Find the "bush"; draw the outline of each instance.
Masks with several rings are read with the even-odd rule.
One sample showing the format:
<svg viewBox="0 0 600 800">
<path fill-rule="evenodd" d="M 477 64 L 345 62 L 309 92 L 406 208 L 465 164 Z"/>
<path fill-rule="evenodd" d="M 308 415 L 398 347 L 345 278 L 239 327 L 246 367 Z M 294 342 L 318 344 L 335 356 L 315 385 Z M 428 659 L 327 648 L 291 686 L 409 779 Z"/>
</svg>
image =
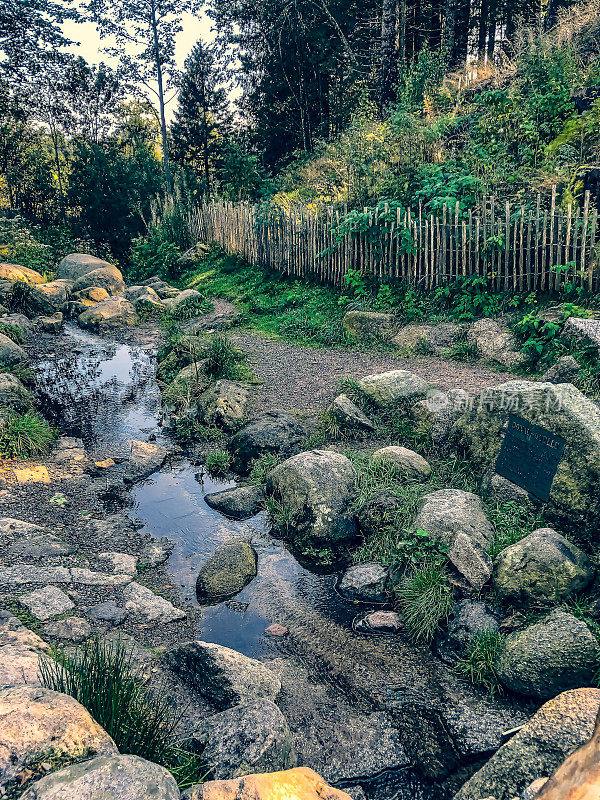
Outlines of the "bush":
<svg viewBox="0 0 600 800">
<path fill-rule="evenodd" d="M 217 476 L 224 476 L 229 472 L 231 464 L 231 457 L 229 453 L 223 450 L 214 450 L 206 455 L 205 463 L 210 474 Z"/>
<path fill-rule="evenodd" d="M 417 567 L 410 573 L 405 576 L 395 591 L 403 619 L 409 635 L 414 642 L 430 642 L 442 622 L 447 620 L 453 608 L 454 604 L 452 589 L 442 566 L 437 563 L 426 563 Z"/>
<path fill-rule="evenodd" d="M 54 429 L 34 410 L 23 414 L 8 413 L 0 419 L 0 452 L 3 456 L 17 458 L 46 455 L 57 435 Z"/>
<path fill-rule="evenodd" d="M 196 297 L 192 296 L 182 302 L 171 312 L 171 316 L 175 319 L 182 320 L 192 319 L 202 314 L 207 313 L 213 310 L 213 305 L 206 297 Z"/>
<path fill-rule="evenodd" d="M 457 662 L 456 669 L 459 673 L 470 680 L 474 685 L 482 687 L 489 692 L 491 696 L 504 693 L 496 669 L 496 665 L 503 646 L 503 638 L 500 633 L 490 631 L 478 634 L 470 640 L 464 657 Z"/>
<path fill-rule="evenodd" d="M 160 691 L 151 691 L 146 685 L 140 668 L 134 665 L 132 654 L 121 641 L 105 644 L 95 638 L 67 654 L 62 652 L 55 654 L 56 661 L 45 656 L 40 663 L 41 683 L 47 688 L 73 697 L 86 708 L 97 722 L 114 740 L 120 752 L 138 756 L 165 767 L 173 773 L 180 786 L 188 786 L 200 780 L 204 772 L 197 756 L 184 751 L 177 745 L 176 730 L 181 718 L 172 715 L 168 693 Z"/>
<path fill-rule="evenodd" d="M 242 352 L 233 346 L 226 336 L 218 334 L 211 338 L 208 342 L 206 350 L 206 359 L 205 370 L 207 374 L 215 378 L 221 378 L 236 379 L 244 376 L 245 371 L 243 365 L 246 359 L 246 355 Z"/>
</svg>

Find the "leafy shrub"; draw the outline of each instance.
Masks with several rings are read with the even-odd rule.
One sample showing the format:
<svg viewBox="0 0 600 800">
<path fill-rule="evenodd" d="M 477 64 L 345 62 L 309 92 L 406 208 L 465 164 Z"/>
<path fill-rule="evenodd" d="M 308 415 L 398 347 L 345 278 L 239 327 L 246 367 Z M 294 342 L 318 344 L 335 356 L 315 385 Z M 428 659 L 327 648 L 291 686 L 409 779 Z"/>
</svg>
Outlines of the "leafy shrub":
<svg viewBox="0 0 600 800">
<path fill-rule="evenodd" d="M 138 756 L 166 767 L 174 774 L 180 786 L 188 786 L 201 779 L 203 771 L 198 757 L 179 748 L 175 731 L 181 719 L 172 715 L 168 692 L 152 691 L 146 686 L 141 669 L 134 664 L 132 654 L 121 641 L 104 644 L 95 638 L 69 653 L 56 653 L 56 661 L 46 657 L 40 661 L 41 683 L 47 688 L 73 697 L 86 708 L 98 723 L 114 740 L 120 752 Z"/>
<path fill-rule="evenodd" d="M 504 690 L 497 673 L 497 663 L 503 647 L 503 637 L 499 633 L 490 631 L 475 635 L 468 643 L 465 656 L 457 662 L 456 669 L 459 673 L 470 680 L 474 685 L 479 686 L 488 691 L 491 696 L 502 694 Z"/>
<path fill-rule="evenodd" d="M 394 590 L 407 631 L 412 640 L 416 642 L 430 642 L 442 622 L 447 620 L 454 606 L 453 592 L 443 567 L 438 563 L 432 562 L 422 564 L 406 575 Z"/>
<path fill-rule="evenodd" d="M 214 450 L 206 455 L 205 463 L 208 470 L 212 475 L 219 476 L 224 476 L 229 472 L 231 465 L 231 456 L 227 451 L 221 450 Z"/>
<path fill-rule="evenodd" d="M 207 313 L 213 310 L 213 305 L 208 299 L 203 296 L 191 296 L 184 301 L 178 304 L 177 308 L 171 312 L 171 316 L 176 319 L 182 320 L 191 319 L 205 313 Z"/>
<path fill-rule="evenodd" d="M 46 455 L 57 435 L 53 428 L 35 410 L 21 414 L 9 413 L 0 418 L 0 453 L 5 456 L 16 458 Z"/>
<path fill-rule="evenodd" d="M 145 236 L 141 236 L 134 241 L 131 252 L 132 273 L 136 280 L 143 280 L 153 275 L 157 275 L 163 279 L 170 280 L 178 278 L 188 265 L 182 257 L 194 244 L 190 237 L 184 210 L 180 203 L 176 203 L 164 210 L 160 219 L 153 222 Z"/>
</svg>

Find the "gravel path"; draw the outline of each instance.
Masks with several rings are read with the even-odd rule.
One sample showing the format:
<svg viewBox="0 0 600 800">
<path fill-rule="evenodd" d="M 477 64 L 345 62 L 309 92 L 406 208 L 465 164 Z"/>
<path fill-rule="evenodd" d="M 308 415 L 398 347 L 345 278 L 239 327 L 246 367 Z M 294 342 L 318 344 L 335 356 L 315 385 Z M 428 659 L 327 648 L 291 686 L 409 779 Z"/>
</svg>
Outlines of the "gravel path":
<svg viewBox="0 0 600 800">
<path fill-rule="evenodd" d="M 441 389 L 460 388 L 471 390 L 502 383 L 516 376 L 506 373 L 499 373 L 485 366 L 464 364 L 435 357 L 402 358 L 389 352 L 372 350 L 350 350 L 319 348 L 294 344 L 264 336 L 258 333 L 244 331 L 231 334 L 232 341 L 248 354 L 248 362 L 261 385 L 256 387 L 253 412 L 258 413 L 268 411 L 319 412 L 336 397 L 339 380 L 345 377 L 361 378 L 365 375 L 397 369 L 407 369 L 423 377 L 430 385 Z"/>
</svg>

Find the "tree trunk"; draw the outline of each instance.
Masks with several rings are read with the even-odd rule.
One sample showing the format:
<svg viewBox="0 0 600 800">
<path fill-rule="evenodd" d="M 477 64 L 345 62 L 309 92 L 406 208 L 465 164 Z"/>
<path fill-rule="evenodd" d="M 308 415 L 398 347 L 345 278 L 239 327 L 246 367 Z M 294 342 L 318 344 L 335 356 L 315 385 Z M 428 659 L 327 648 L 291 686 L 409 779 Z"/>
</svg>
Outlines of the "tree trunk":
<svg viewBox="0 0 600 800">
<path fill-rule="evenodd" d="M 382 15 L 380 57 L 380 110 L 384 110 L 394 98 L 394 93 L 393 89 L 396 75 L 397 57 L 396 47 L 397 27 L 397 0 L 382 0 Z"/>
<path fill-rule="evenodd" d="M 496 13 L 497 9 L 494 0 L 490 3 L 489 14 L 488 36 L 487 47 L 487 52 L 488 60 L 492 60 L 494 56 L 496 37 L 497 15 Z"/>
<path fill-rule="evenodd" d="M 481 62 L 485 59 L 486 44 L 488 27 L 488 15 L 489 7 L 488 0 L 480 0 L 479 20 L 478 39 L 478 57 Z"/>
<path fill-rule="evenodd" d="M 208 100 L 204 72 L 200 69 L 201 85 L 201 99 L 203 114 L 203 151 L 204 167 L 206 190 L 206 195 L 210 198 L 211 192 L 210 172 L 209 153 L 208 130 Z"/>
<path fill-rule="evenodd" d="M 453 27 L 452 46 L 450 52 L 450 60 L 451 66 L 457 66 L 466 61 L 468 53 L 468 42 L 470 26 L 471 5 L 470 0 L 456 0 L 453 10 L 452 29 Z"/>
<path fill-rule="evenodd" d="M 156 15 L 156 9 L 155 0 L 151 0 L 151 23 L 153 35 L 153 43 L 155 62 L 157 73 L 158 92 L 161 134 L 163 153 L 163 159 L 165 175 L 165 181 L 168 195 L 171 195 L 173 191 L 173 185 L 170 164 L 165 109 L 162 66 L 160 56 L 160 49 L 158 37 L 158 25 Z"/>
</svg>

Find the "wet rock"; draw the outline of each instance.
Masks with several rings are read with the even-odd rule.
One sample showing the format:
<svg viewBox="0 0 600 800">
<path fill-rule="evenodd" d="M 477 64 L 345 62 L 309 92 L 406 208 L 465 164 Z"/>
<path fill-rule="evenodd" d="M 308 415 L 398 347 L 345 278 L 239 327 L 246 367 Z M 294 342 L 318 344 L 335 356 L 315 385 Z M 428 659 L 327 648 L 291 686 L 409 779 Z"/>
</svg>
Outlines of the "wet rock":
<svg viewBox="0 0 600 800">
<path fill-rule="evenodd" d="M 104 268 L 109 268 L 116 269 L 112 264 L 88 254 L 77 253 L 73 253 L 66 256 L 59 262 L 56 272 L 57 278 L 61 278 L 70 280 L 74 282 L 82 276 L 94 270 Z"/>
<path fill-rule="evenodd" d="M 223 709 L 246 702 L 265 699 L 274 701 L 281 689 L 281 681 L 267 666 L 236 651 L 220 645 L 198 641 L 177 645 L 165 653 L 164 658 L 167 665 L 197 690 L 201 695 L 218 708 Z"/>
<path fill-rule="evenodd" d="M 499 611 L 485 601 L 464 599 L 457 603 L 449 620 L 445 631 L 439 635 L 436 641 L 436 649 L 441 658 L 447 663 L 454 665 L 460 657 L 464 656 L 470 642 L 478 635 L 487 633 L 491 634 L 499 632 L 502 616 Z"/>
<path fill-rule="evenodd" d="M 490 794 L 499 800 L 509 800 L 518 795 L 535 779 L 542 775 L 551 775 L 570 753 L 588 741 L 592 735 L 600 704 L 600 690 L 584 688 L 565 692 L 546 703 L 517 734 L 501 747 L 484 765 L 456 794 L 454 800 L 477 800 Z"/>
<path fill-rule="evenodd" d="M 34 321 L 39 329 L 46 333 L 57 334 L 61 331 L 63 324 L 63 314 L 61 311 L 57 311 L 54 315 L 38 316 Z"/>
<path fill-rule="evenodd" d="M 168 453 L 166 447 L 150 442 L 144 442 L 136 440 L 132 440 L 130 444 L 130 452 L 126 463 L 123 469 L 123 479 L 127 482 L 133 483 L 147 477 L 160 468 L 166 460 Z"/>
<path fill-rule="evenodd" d="M 501 551 L 495 560 L 494 565 L 493 584 L 501 599 L 530 605 L 531 601 L 559 602 L 585 588 L 593 578 L 594 569 L 587 555 L 577 547 L 555 531 L 549 528 L 543 528 L 533 532 L 518 542 Z"/>
<path fill-rule="evenodd" d="M 374 406 L 379 409 L 388 410 L 399 406 L 410 405 L 425 397 L 427 389 L 427 383 L 420 377 L 406 370 L 394 370 L 392 371 L 367 376 L 358 381 L 357 387 L 365 398 Z"/>
<path fill-rule="evenodd" d="M 346 570 L 338 585 L 339 592 L 347 599 L 354 602 L 377 603 L 384 603 L 388 598 L 386 590 L 390 571 L 380 563 L 372 562 L 355 565 Z"/>
<path fill-rule="evenodd" d="M 153 569 L 165 563 L 169 558 L 174 548 L 173 543 L 166 539 L 160 540 L 152 540 L 144 545 L 140 553 L 138 560 L 138 564 L 142 567 Z"/>
<path fill-rule="evenodd" d="M 448 547 L 448 559 L 460 574 L 476 589 L 480 589 L 492 575 L 492 561 L 489 555 L 494 530 L 486 515 L 480 498 L 472 493 L 449 489 L 436 491 L 423 497 L 420 509 L 413 526 L 413 530 L 423 530 L 436 541 Z"/>
<path fill-rule="evenodd" d="M 353 622 L 353 629 L 364 633 L 385 634 L 394 634 L 399 632 L 402 627 L 402 622 L 399 614 L 393 611 L 375 611 L 357 618 Z"/>
<path fill-rule="evenodd" d="M 44 628 L 45 634 L 51 637 L 60 639 L 77 644 L 85 640 L 91 636 L 92 631 L 90 625 L 86 620 L 76 617 L 71 617 L 66 619 L 46 624 Z"/>
<path fill-rule="evenodd" d="M 323 450 L 314 450 L 293 456 L 274 468 L 267 477 L 267 493 L 281 503 L 288 529 L 280 531 L 290 538 L 294 545 L 305 550 L 309 548 L 336 550 L 347 547 L 355 541 L 357 536 L 355 520 L 349 508 L 356 495 L 355 470 L 349 459 L 339 453 Z"/>
<path fill-rule="evenodd" d="M 294 769 L 272 773 L 251 775 L 225 781 L 209 781 L 193 787 L 181 800 L 274 800 L 285 797 L 291 800 L 352 800 L 347 793 L 327 785 L 319 775 L 306 767 L 299 767 Z"/>
<path fill-rule="evenodd" d="M 59 464 L 74 462 L 81 462 L 86 460 L 86 456 L 84 444 L 81 439 L 72 437 L 60 437 L 55 446 L 52 453 L 54 461 Z"/>
<path fill-rule="evenodd" d="M 196 592 L 198 599 L 211 601 L 231 597 L 241 591 L 257 574 L 257 555 L 249 541 L 242 539 L 236 539 L 219 546 L 203 565 L 196 581 Z"/>
<path fill-rule="evenodd" d="M 289 629 L 285 626 L 281 625 L 277 623 L 273 623 L 265 629 L 265 634 L 277 638 L 282 638 L 288 635 Z"/>
<path fill-rule="evenodd" d="M 500 450 L 502 434 L 509 412 L 514 413 L 565 438 L 567 445 L 552 485 L 548 507 L 552 520 L 562 521 L 572 526 L 580 526 L 579 535 L 595 535 L 600 517 L 600 507 L 598 503 L 597 482 L 600 471 L 600 411 L 596 405 L 570 384 L 554 384 L 525 381 L 513 381 L 486 390 L 481 402 L 463 414 L 453 425 L 449 438 L 450 444 L 468 455 L 475 468 L 485 472 L 493 468 Z"/>
<path fill-rule="evenodd" d="M 375 431 L 375 426 L 367 416 L 348 398 L 346 394 L 342 394 L 335 398 L 329 409 L 328 413 L 343 430 L 370 431 Z"/>
<path fill-rule="evenodd" d="M 541 377 L 542 381 L 558 384 L 563 383 L 571 383 L 578 378 L 581 370 L 581 364 L 572 356 L 566 355 L 561 357 L 549 368 L 545 371 Z"/>
<path fill-rule="evenodd" d="M 94 621 L 104 622 L 116 626 L 122 624 L 129 615 L 129 610 L 118 606 L 114 601 L 107 601 L 91 607 L 87 613 L 88 618 Z"/>
<path fill-rule="evenodd" d="M 97 555 L 99 560 L 106 565 L 110 566 L 115 573 L 120 573 L 135 576 L 137 569 L 137 561 L 136 557 L 125 553 L 113 552 L 108 552 Z"/>
<path fill-rule="evenodd" d="M 233 519 L 240 520 L 250 519 L 262 510 L 264 502 L 264 493 L 261 487 L 255 486 L 242 486 L 205 495 L 204 500 L 210 507 Z"/>
<path fill-rule="evenodd" d="M 28 361 L 28 357 L 24 349 L 14 342 L 4 334 L 0 333 L 0 368 L 12 367 L 20 363 Z"/>
<path fill-rule="evenodd" d="M 504 647 L 497 664 L 498 676 L 505 687 L 520 694 L 546 699 L 568 689 L 588 685 L 597 669 L 597 663 L 600 656 L 600 645 L 585 623 L 560 609 L 556 609 L 540 621 L 507 636 Z"/>
<path fill-rule="evenodd" d="M 20 602 L 30 611 L 33 616 L 42 621 L 47 620 L 71 610 L 75 607 L 74 604 L 66 594 L 57 587 L 53 586 L 46 586 L 24 595 L 19 598 Z"/>
<path fill-rule="evenodd" d="M 407 448 L 399 446 L 387 446 L 374 452 L 372 458 L 374 462 L 382 461 L 407 477 L 418 480 L 425 480 L 429 478 L 431 474 L 431 468 L 428 462 L 419 454 Z"/>
<path fill-rule="evenodd" d="M 18 413 L 23 413 L 32 409 L 34 404 L 33 395 L 26 389 L 18 378 L 10 373 L 0 373 L 0 408 L 13 410 Z"/>
<path fill-rule="evenodd" d="M 123 596 L 125 600 L 125 607 L 129 612 L 137 614 L 143 618 L 146 622 L 166 624 L 186 617 L 185 612 L 175 607 L 167 600 L 153 593 L 150 589 L 132 581 L 123 591 Z"/>
<path fill-rule="evenodd" d="M 386 341 L 390 341 L 394 335 L 397 327 L 396 319 L 393 314 L 375 312 L 359 311 L 349 311 L 344 316 L 342 323 L 345 332 L 352 339 L 358 341 L 371 341 L 375 340 Z"/>
<path fill-rule="evenodd" d="M 34 270 L 24 266 L 5 262 L 0 263 L 0 279 L 12 282 L 16 282 L 20 281 L 35 284 L 40 284 L 45 282 L 44 276 Z"/>
<path fill-rule="evenodd" d="M 93 719 L 84 707 L 71 697 L 38 687 L 18 686 L 0 690 L 0 740 L 2 744 L 0 751 L 0 786 L 16 777 L 27 764 L 51 753 L 61 756 L 79 757 L 90 751 L 95 754 L 112 755 L 118 752 L 112 739 Z"/>
<path fill-rule="evenodd" d="M 271 700 L 264 699 L 238 705 L 209 717 L 194 734 L 194 746 L 202 755 L 204 762 L 212 766 L 211 777 L 218 779 L 234 778 L 253 773 L 264 773 L 293 768 L 297 765 L 297 758 L 288 724 L 278 707 Z"/>
<path fill-rule="evenodd" d="M 179 800 L 180 795 L 176 782 L 170 772 L 163 767 L 133 755 L 114 755 L 95 758 L 82 763 L 74 764 L 40 779 L 22 795 L 22 800 L 82 800 L 86 798 L 102 798 L 108 800 Z"/>
<path fill-rule="evenodd" d="M 132 326 L 137 324 L 138 318 L 133 305 L 122 296 L 116 296 L 102 301 L 80 314 L 77 321 L 81 327 L 99 334 L 105 333 L 116 328 Z"/>
<path fill-rule="evenodd" d="M 231 432 L 242 425 L 246 416 L 246 412 L 250 398 L 250 388 L 243 384 L 223 379 L 219 379 L 214 385 L 201 395 L 198 402 L 198 413 L 205 424 L 220 425 Z"/>
<path fill-rule="evenodd" d="M 482 357 L 500 364 L 508 369 L 514 369 L 520 367 L 526 360 L 525 354 L 520 352 L 517 340 L 510 330 L 493 319 L 486 318 L 474 322 L 470 327 L 467 334 L 467 341 L 476 346 L 479 353 Z"/>
<path fill-rule="evenodd" d="M 302 441 L 306 433 L 306 429 L 298 419 L 292 415 L 288 414 L 267 413 L 245 426 L 232 437 L 229 447 L 234 459 L 234 469 L 241 474 L 247 474 L 250 470 L 251 462 L 264 454 L 278 454 L 284 457 L 295 455 L 301 448 Z"/>
</svg>

